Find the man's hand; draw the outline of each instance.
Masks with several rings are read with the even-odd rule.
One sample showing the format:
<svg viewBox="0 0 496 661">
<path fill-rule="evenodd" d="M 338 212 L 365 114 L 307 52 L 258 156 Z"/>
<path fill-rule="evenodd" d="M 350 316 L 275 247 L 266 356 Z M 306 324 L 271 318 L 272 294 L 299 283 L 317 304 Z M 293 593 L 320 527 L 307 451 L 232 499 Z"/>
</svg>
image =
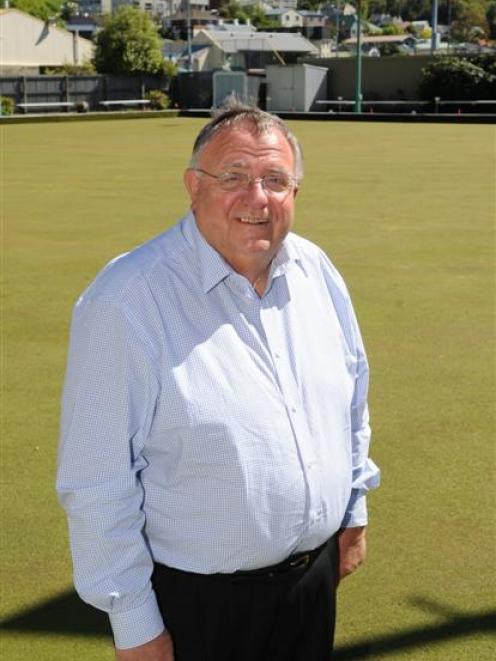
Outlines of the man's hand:
<svg viewBox="0 0 496 661">
<path fill-rule="evenodd" d="M 121 650 L 116 648 L 116 661 L 174 661 L 173 643 L 169 632 L 162 632 L 159 636 L 145 644 L 133 648 Z"/>
<path fill-rule="evenodd" d="M 340 557 L 339 568 L 339 578 L 342 579 L 357 569 L 365 559 L 366 555 L 366 526 L 361 527 L 345 528 L 340 531 L 338 539 L 339 543 L 339 553 Z"/>
</svg>

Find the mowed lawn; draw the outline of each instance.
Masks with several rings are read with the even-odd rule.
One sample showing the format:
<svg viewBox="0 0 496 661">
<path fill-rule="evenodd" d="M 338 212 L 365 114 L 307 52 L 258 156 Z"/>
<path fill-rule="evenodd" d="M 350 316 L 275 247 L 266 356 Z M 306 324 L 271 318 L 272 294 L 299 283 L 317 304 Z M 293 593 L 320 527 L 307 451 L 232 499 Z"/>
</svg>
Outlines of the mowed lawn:
<svg viewBox="0 0 496 661">
<path fill-rule="evenodd" d="M 337 638 L 342 658 L 476 660 L 493 659 L 495 641 L 488 615 L 495 613 L 494 441 L 495 369 L 494 339 L 495 127 L 482 126 L 317 122 L 290 122 L 303 144 L 307 173 L 298 199 L 296 231 L 321 244 L 341 271 L 350 286 L 371 362 L 372 455 L 383 470 L 383 487 L 371 496 L 368 563 L 341 585 Z M 3 616 L 8 619 L 1 649 L 7 661 L 110 660 L 113 656 L 109 639 L 85 633 L 83 609 L 54 601 L 72 588 L 65 520 L 53 494 L 59 406 L 71 309 L 80 292 L 107 261 L 170 226 L 188 208 L 181 178 L 194 137 L 205 119 L 162 119 L 15 125 L 3 126 L 3 310 L 2 553 Z"/>
</svg>

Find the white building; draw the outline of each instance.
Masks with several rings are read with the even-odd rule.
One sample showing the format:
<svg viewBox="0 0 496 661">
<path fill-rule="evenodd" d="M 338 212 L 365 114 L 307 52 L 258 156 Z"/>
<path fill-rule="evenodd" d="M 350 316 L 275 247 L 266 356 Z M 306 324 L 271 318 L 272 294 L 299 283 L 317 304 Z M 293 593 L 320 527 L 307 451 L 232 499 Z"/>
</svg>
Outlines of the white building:
<svg viewBox="0 0 496 661">
<path fill-rule="evenodd" d="M 270 9 L 297 9 L 297 0 L 265 0 L 261 1 L 253 0 L 239 0 L 240 5 L 244 6 L 249 5 L 260 5 L 266 12 Z"/>
<path fill-rule="evenodd" d="M 283 64 L 293 63 L 300 57 L 317 56 L 319 51 L 313 44 L 299 33 L 291 33 L 279 32 L 275 33 L 259 32 L 244 33 L 235 31 L 231 32 L 219 30 L 201 30 L 193 37 L 193 71 L 204 71 L 230 68 L 237 69 L 263 69 L 268 64 L 276 63 Z"/>
<path fill-rule="evenodd" d="M 292 9 L 271 9 L 266 12 L 266 17 L 270 20 L 277 22 L 282 27 L 286 28 L 299 27 L 303 27 L 303 16 L 298 12 Z"/>
<path fill-rule="evenodd" d="M 40 67 L 51 67 L 62 66 L 66 64 L 75 65 L 81 64 L 92 59 L 94 52 L 94 45 L 89 41 L 65 30 L 14 8 L 0 9 L 0 72 L 4 74 L 33 73 L 38 75 Z"/>
<path fill-rule="evenodd" d="M 130 5 L 135 6 L 155 16 L 167 17 L 182 11 L 186 11 L 188 6 L 187 0 L 111 0 L 113 10 L 122 5 Z M 190 0 L 190 6 L 191 10 L 208 10 L 209 6 L 209 0 Z"/>
</svg>

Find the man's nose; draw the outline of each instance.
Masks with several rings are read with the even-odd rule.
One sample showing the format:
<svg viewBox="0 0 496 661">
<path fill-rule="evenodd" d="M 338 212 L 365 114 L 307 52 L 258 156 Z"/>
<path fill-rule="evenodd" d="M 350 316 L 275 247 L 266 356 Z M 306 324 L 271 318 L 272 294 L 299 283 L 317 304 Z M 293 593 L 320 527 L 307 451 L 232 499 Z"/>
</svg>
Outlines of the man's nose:
<svg viewBox="0 0 496 661">
<path fill-rule="evenodd" d="M 268 195 L 266 190 L 264 187 L 262 178 L 255 178 L 250 181 L 246 191 L 249 198 L 252 203 L 257 203 L 262 205 L 266 205 L 268 200 Z"/>
</svg>

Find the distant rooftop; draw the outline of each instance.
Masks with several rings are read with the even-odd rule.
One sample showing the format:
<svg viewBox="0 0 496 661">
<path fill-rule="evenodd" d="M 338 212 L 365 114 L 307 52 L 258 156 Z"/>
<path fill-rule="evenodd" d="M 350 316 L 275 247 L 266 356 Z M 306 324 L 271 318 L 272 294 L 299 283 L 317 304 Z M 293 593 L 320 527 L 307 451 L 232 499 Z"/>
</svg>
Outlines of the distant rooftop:
<svg viewBox="0 0 496 661">
<path fill-rule="evenodd" d="M 231 32 L 216 30 L 208 30 L 197 33 L 195 39 L 199 37 L 202 32 L 219 45 L 225 53 L 234 53 L 240 51 L 271 51 L 311 53 L 317 53 L 318 49 L 307 39 L 299 33 L 275 32 L 254 32 L 242 35 Z"/>
</svg>

